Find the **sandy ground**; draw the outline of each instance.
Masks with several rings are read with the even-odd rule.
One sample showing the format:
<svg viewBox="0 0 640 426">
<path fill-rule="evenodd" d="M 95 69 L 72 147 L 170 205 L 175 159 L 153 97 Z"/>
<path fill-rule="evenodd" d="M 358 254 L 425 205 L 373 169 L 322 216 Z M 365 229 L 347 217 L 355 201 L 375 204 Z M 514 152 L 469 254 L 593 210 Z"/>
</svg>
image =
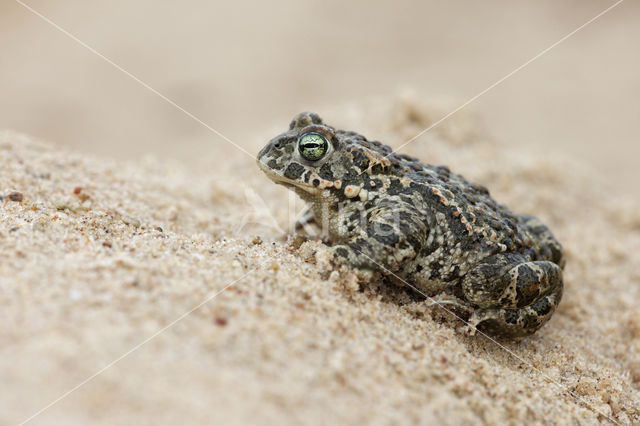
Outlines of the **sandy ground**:
<svg viewBox="0 0 640 426">
<path fill-rule="evenodd" d="M 150 159 L 134 163 L 78 154 L 10 131 L 0 134 L 0 339 L 0 424 L 16 424 L 39 412 L 29 424 L 336 424 L 459 424 L 534 423 L 579 424 L 640 423 L 640 206 L 593 177 L 589 167 L 540 152 L 526 152 L 492 141 L 471 116 L 462 115 L 426 135 L 426 143 L 409 145 L 408 151 L 432 163 L 445 164 L 490 187 L 494 196 L 518 211 L 536 214 L 548 223 L 565 246 L 568 260 L 564 299 L 553 319 L 535 335 L 520 343 L 468 336 L 458 331 L 462 324 L 442 309 L 425 310 L 402 291 L 379 283 L 359 283 L 351 273 L 330 270 L 324 244 L 287 237 L 289 193 L 264 178 L 249 158 L 230 147 L 225 159 L 209 158 L 191 166 Z M 404 140 L 440 116 L 447 106 L 424 106 L 408 99 L 324 113 L 326 121 L 393 143 Z M 80 383 L 80 387 L 40 413 L 43 409 Z M 255 153 L 265 141 L 255 137 L 251 149 Z"/>
</svg>

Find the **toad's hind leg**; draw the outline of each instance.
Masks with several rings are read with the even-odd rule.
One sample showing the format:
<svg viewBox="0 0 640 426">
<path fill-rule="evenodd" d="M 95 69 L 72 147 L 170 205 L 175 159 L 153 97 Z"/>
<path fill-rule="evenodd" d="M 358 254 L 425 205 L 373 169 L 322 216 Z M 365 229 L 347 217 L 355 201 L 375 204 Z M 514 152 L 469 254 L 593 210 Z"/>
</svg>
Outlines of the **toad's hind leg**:
<svg viewBox="0 0 640 426">
<path fill-rule="evenodd" d="M 473 334 L 477 326 L 481 324 L 481 329 L 488 331 L 490 334 L 507 337 L 518 341 L 532 334 L 544 325 L 551 317 L 560 301 L 562 294 L 562 289 L 556 293 L 544 296 L 530 305 L 520 308 L 511 309 L 507 308 L 486 309 L 477 311 L 470 317 L 467 329 Z"/>
<path fill-rule="evenodd" d="M 490 276 L 491 272 L 502 270 L 507 266 L 499 254 L 497 259 L 488 258 L 466 277 L 462 284 L 466 299 L 478 306 L 469 319 L 469 328 L 473 331 L 478 324 L 493 334 L 518 339 L 532 334 L 550 319 L 561 299 L 563 290 L 562 271 L 557 264 L 547 261 L 535 261 L 516 264 L 503 273 Z"/>
</svg>

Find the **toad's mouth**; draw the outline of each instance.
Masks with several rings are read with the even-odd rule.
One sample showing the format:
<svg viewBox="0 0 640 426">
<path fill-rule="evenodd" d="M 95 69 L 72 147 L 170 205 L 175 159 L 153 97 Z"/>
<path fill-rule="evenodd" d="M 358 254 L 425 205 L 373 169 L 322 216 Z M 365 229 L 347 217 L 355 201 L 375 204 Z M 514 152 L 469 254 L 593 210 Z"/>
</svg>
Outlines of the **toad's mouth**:
<svg viewBox="0 0 640 426">
<path fill-rule="evenodd" d="M 275 172 L 264 161 L 258 160 L 257 162 L 259 167 L 267 176 L 270 179 L 275 183 L 284 186 L 289 189 L 299 192 L 295 190 L 301 190 L 314 196 L 319 196 L 321 192 L 321 189 L 309 185 L 303 182 L 298 181 L 290 179 L 286 177 Z"/>
<path fill-rule="evenodd" d="M 321 191 L 320 189 L 306 184 L 302 182 L 294 181 L 282 176 L 270 175 L 269 178 L 277 184 L 284 186 L 289 189 L 297 192 L 301 190 L 312 195 L 316 196 L 320 195 Z"/>
</svg>

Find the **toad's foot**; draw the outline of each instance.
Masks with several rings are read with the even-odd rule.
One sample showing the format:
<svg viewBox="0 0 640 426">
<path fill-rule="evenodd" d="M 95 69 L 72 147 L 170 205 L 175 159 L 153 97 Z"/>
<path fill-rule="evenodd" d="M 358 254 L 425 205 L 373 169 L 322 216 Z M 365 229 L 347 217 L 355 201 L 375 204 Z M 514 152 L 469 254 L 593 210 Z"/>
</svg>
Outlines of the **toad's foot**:
<svg viewBox="0 0 640 426">
<path fill-rule="evenodd" d="M 461 310 L 468 313 L 472 313 L 474 309 L 467 303 L 457 297 L 453 295 L 447 294 L 440 294 L 429 298 L 424 302 L 426 308 L 437 306 L 442 307 L 445 311 L 450 312 L 452 311 L 446 306 L 453 306 L 457 310 Z"/>
<path fill-rule="evenodd" d="M 304 228 L 308 225 L 315 223 L 315 220 L 312 212 L 309 208 L 295 221 L 294 226 L 294 230 L 297 231 Z"/>
<path fill-rule="evenodd" d="M 440 294 L 429 298 L 425 302 L 426 306 L 429 307 L 437 305 L 453 305 L 458 308 L 471 312 L 473 310 L 471 306 L 463 301 L 457 297 L 449 294 Z"/>
</svg>

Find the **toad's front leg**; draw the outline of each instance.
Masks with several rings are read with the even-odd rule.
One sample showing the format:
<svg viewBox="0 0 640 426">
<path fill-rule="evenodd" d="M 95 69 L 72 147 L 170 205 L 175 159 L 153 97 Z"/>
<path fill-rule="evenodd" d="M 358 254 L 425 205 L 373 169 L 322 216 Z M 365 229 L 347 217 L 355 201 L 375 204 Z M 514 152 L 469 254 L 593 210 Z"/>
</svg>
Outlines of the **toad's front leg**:
<svg viewBox="0 0 640 426">
<path fill-rule="evenodd" d="M 301 216 L 295 221 L 294 226 L 294 230 L 296 231 L 306 227 L 309 224 L 315 223 L 315 219 L 313 213 L 311 209 L 307 208 Z"/>
</svg>

